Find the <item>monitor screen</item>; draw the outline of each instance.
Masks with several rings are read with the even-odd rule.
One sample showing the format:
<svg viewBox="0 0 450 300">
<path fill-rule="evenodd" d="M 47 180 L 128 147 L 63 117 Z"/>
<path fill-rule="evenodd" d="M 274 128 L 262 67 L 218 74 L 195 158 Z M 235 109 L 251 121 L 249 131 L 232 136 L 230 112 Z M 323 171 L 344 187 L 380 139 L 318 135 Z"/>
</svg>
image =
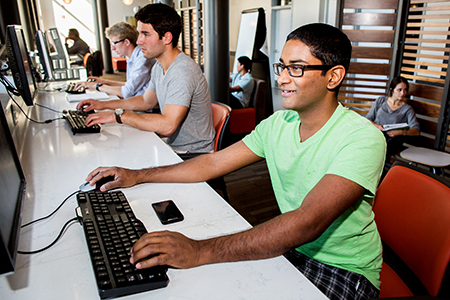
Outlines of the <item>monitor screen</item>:
<svg viewBox="0 0 450 300">
<path fill-rule="evenodd" d="M 33 106 L 36 92 L 36 86 L 32 71 L 31 61 L 28 53 L 28 49 L 26 45 L 23 32 L 21 27 L 17 25 L 8 25 L 7 28 L 6 55 L 8 60 L 8 64 L 11 69 L 16 88 L 25 102 L 29 106 Z"/>
<path fill-rule="evenodd" d="M 53 77 L 53 68 L 50 55 L 50 48 L 46 33 L 42 30 L 38 30 L 36 34 L 36 46 L 38 51 L 40 63 L 45 76 L 44 80 L 52 79 Z"/>
<path fill-rule="evenodd" d="M 16 258 L 21 222 L 23 201 L 24 199 L 26 182 L 16 151 L 9 129 L 5 116 L 2 105 L 0 105 L 0 208 L 0 274 L 4 274 L 13 272 Z"/>
</svg>

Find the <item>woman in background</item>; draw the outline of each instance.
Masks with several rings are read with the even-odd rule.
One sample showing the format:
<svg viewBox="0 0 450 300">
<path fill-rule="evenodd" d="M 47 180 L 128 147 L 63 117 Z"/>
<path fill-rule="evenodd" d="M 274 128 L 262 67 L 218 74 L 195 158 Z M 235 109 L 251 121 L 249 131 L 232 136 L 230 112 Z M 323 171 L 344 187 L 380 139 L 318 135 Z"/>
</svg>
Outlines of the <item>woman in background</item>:
<svg viewBox="0 0 450 300">
<path fill-rule="evenodd" d="M 389 97 L 383 96 L 378 98 L 373 105 L 366 117 L 369 120 L 379 129 L 383 131 L 385 135 L 387 144 L 387 149 L 386 158 L 388 158 L 401 150 L 407 136 L 419 136 L 420 132 L 420 127 L 413 109 L 407 102 L 406 96 L 409 89 L 409 84 L 406 78 L 398 76 L 391 81 L 389 89 Z M 385 131 L 384 125 L 398 124 L 399 123 L 406 123 L 408 124 L 407 128 L 402 128 Z"/>
</svg>

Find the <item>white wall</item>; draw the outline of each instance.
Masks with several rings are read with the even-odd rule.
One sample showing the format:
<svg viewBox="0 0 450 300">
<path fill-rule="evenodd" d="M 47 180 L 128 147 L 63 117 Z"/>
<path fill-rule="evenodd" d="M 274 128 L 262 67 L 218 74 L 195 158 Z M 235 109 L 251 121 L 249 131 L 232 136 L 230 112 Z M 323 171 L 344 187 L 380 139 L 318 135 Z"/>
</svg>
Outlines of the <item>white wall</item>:
<svg viewBox="0 0 450 300">
<path fill-rule="evenodd" d="M 335 20 L 337 0 L 292 0 L 292 30 L 304 24 L 315 22 L 324 22 L 335 26 Z M 230 36 L 229 43 L 230 51 L 235 51 L 237 43 L 239 29 L 240 17 L 243 10 L 262 7 L 265 11 L 266 15 L 267 37 L 267 45 L 270 45 L 270 37 L 272 1 L 270 0 L 229 0 L 229 32 Z M 207 2 L 212 0 L 203 0 Z"/>
<path fill-rule="evenodd" d="M 337 0 L 292 0 L 291 4 L 292 24 L 284 24 L 281 28 L 291 28 L 291 30 L 308 23 L 319 22 L 324 22 L 335 26 L 335 20 Z M 277 34 L 272 29 L 272 0 L 229 0 L 229 35 L 230 33 L 229 42 L 230 52 L 235 52 L 238 38 L 241 11 L 248 9 L 262 7 L 265 11 L 266 15 L 267 37 L 266 43 L 268 47 L 269 58 L 271 59 L 273 50 L 271 47 L 271 34 Z M 282 109 L 281 102 L 281 94 L 275 83 L 270 85 L 272 86 L 272 94 L 274 111 Z M 234 61 L 233 55 L 230 59 L 230 69 L 231 71 Z M 276 76 L 273 76 L 272 82 L 276 81 Z"/>
<path fill-rule="evenodd" d="M 107 0 L 108 22 L 110 26 L 122 21 L 125 21 L 124 16 L 127 15 L 133 15 L 135 14 L 133 10 L 134 7 L 138 6 L 143 7 L 148 4 L 152 2 L 153 1 L 147 0 L 133 0 L 133 3 L 130 5 L 125 5 L 122 0 Z"/>
<path fill-rule="evenodd" d="M 269 39 L 270 25 L 271 6 L 272 0 L 229 0 L 229 32 L 230 36 L 229 43 L 230 51 L 235 51 L 236 49 L 238 37 L 240 21 L 242 11 L 244 10 L 262 7 L 265 11 L 266 15 L 266 25 L 268 29 L 268 37 Z M 206 1 L 212 1 L 210 0 L 203 0 Z"/>
</svg>

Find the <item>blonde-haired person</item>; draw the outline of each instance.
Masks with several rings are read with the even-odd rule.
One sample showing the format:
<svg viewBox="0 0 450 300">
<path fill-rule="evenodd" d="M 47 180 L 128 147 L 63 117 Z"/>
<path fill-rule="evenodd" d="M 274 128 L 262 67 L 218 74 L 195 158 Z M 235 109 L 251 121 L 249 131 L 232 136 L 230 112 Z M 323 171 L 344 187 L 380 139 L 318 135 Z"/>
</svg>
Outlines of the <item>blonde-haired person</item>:
<svg viewBox="0 0 450 300">
<path fill-rule="evenodd" d="M 84 86 L 89 89 L 105 92 L 111 95 L 116 95 L 122 98 L 126 98 L 143 94 L 147 88 L 151 77 L 151 70 L 156 60 L 145 58 L 141 50 L 140 46 L 136 44 L 138 36 L 136 28 L 129 24 L 124 22 L 119 22 L 106 29 L 105 33 L 106 37 L 110 40 L 111 50 L 115 51 L 119 56 L 125 56 L 127 60 L 126 82 L 113 81 L 93 76 L 88 77 L 88 81 L 79 83 L 76 87 Z"/>
</svg>

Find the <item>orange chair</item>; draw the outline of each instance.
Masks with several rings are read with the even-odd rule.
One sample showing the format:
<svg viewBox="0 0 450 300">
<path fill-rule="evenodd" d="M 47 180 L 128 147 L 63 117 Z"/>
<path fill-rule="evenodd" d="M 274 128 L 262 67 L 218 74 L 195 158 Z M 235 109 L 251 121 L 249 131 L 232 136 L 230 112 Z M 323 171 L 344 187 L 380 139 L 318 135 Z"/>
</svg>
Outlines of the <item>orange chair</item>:
<svg viewBox="0 0 450 300">
<path fill-rule="evenodd" d="M 265 118 L 266 92 L 266 82 L 263 80 L 255 78 L 254 81 L 255 82 L 253 91 L 250 100 L 249 107 L 245 108 L 233 109 L 230 116 L 230 124 L 229 128 L 230 134 L 237 134 L 248 133 L 252 131 L 259 123 L 259 122 Z"/>
<path fill-rule="evenodd" d="M 383 256 L 384 260 L 381 275 L 381 287 L 380 294 L 381 298 L 428 295 L 446 298 L 450 298 L 450 183 L 442 178 L 418 167 L 399 162 L 395 162 L 391 168 L 377 190 L 373 209 L 375 214 L 375 219 L 383 244 Z"/>
<path fill-rule="evenodd" d="M 228 105 L 217 102 L 212 103 L 213 113 L 213 125 L 216 132 L 214 152 L 221 150 L 223 147 L 222 143 L 224 135 L 230 116 L 231 109 Z M 229 203 L 229 200 L 225 181 L 223 177 L 218 178 L 214 179 L 207 182 L 210 186 L 216 190 L 220 190 L 224 199 Z"/>
<path fill-rule="evenodd" d="M 86 67 L 87 69 L 88 65 L 88 60 L 92 54 L 89 52 L 87 53 L 86 53 L 83 59 L 83 63 L 84 67 Z"/>
<path fill-rule="evenodd" d="M 213 125 L 216 132 L 214 151 L 218 151 L 222 149 L 222 144 L 225 131 L 227 125 L 230 117 L 231 108 L 227 105 L 219 102 L 212 103 L 213 115 Z"/>
</svg>

